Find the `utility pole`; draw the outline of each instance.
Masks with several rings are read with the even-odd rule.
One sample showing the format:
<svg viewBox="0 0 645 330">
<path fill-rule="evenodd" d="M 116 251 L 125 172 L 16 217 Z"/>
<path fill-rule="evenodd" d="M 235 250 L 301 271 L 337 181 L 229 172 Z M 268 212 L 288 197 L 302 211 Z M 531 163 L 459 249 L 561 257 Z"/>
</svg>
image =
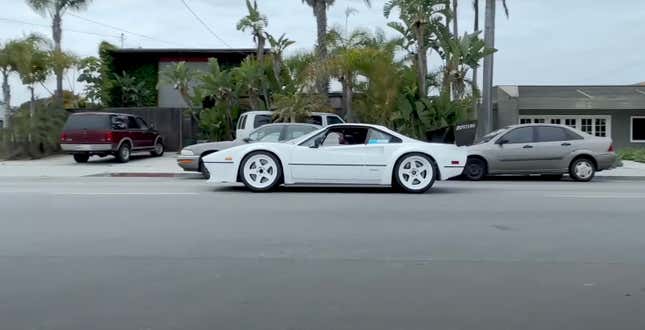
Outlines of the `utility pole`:
<svg viewBox="0 0 645 330">
<path fill-rule="evenodd" d="M 494 54 L 490 54 L 484 58 L 483 75 L 483 90 L 482 92 L 483 102 L 482 106 L 483 110 L 482 117 L 480 121 L 481 135 L 487 134 L 493 130 L 493 91 L 492 93 L 493 82 Z M 487 48 L 494 48 L 495 28 L 495 10 L 496 0 L 486 0 L 485 23 L 485 29 L 484 40 Z"/>
</svg>

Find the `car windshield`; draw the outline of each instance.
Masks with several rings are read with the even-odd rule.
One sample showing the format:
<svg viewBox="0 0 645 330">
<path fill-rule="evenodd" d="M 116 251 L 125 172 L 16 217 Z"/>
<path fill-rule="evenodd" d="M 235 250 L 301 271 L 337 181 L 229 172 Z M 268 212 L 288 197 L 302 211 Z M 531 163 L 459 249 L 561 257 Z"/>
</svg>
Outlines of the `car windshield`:
<svg viewBox="0 0 645 330">
<path fill-rule="evenodd" d="M 488 134 L 483 137 L 477 142 L 474 144 L 479 144 L 486 143 L 490 141 L 495 138 L 495 137 L 508 130 L 507 128 L 503 128 L 492 132 Z"/>
</svg>

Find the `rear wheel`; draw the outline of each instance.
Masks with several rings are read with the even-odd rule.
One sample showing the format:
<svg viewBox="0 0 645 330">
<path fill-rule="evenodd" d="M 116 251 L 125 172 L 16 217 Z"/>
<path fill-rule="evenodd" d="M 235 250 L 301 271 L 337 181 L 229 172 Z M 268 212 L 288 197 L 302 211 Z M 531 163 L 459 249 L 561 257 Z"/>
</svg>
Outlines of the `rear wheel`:
<svg viewBox="0 0 645 330">
<path fill-rule="evenodd" d="M 117 161 L 121 163 L 125 163 L 129 161 L 130 160 L 131 152 L 131 147 L 129 143 L 125 142 L 119 147 L 119 148 L 115 155 Z"/>
<path fill-rule="evenodd" d="M 74 154 L 73 156 L 74 160 L 78 163 L 87 163 L 90 157 L 89 154 Z"/>
<path fill-rule="evenodd" d="M 210 173 L 207 167 L 204 165 L 203 160 L 200 159 L 199 164 L 199 171 L 202 175 L 204 179 L 210 179 Z"/>
<path fill-rule="evenodd" d="M 273 154 L 267 152 L 259 151 L 260 152 L 255 152 L 245 157 L 241 165 L 241 177 L 243 182 L 247 188 L 253 191 L 258 192 L 270 191 L 278 186 L 282 177 L 282 169 L 278 160 Z"/>
<path fill-rule="evenodd" d="M 398 160 L 395 166 L 395 177 L 397 188 L 401 189 L 405 192 L 412 193 L 423 193 L 430 189 L 436 180 L 436 166 L 431 158 L 423 154 L 414 153 L 405 156 Z"/>
<path fill-rule="evenodd" d="M 590 159 L 586 158 L 576 158 L 571 164 L 569 170 L 570 177 L 576 181 L 583 182 L 587 182 L 592 180 L 595 175 L 595 165 Z"/>
<path fill-rule="evenodd" d="M 468 158 L 467 162 L 463 173 L 466 178 L 473 181 L 479 181 L 483 179 L 486 175 L 487 169 L 485 161 L 479 158 Z"/>
</svg>

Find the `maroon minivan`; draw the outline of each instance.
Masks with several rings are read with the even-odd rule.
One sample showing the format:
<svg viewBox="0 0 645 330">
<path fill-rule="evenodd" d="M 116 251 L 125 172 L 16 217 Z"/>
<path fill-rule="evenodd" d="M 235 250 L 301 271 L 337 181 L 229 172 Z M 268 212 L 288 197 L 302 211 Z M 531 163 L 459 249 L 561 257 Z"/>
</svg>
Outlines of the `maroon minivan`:
<svg viewBox="0 0 645 330">
<path fill-rule="evenodd" d="M 164 142 L 158 131 L 152 125 L 148 125 L 142 118 L 127 114 L 92 112 L 78 113 L 70 115 L 63 129 L 60 140 L 61 148 L 65 152 L 73 155 L 76 162 L 81 163 L 86 163 L 91 155 L 103 156 L 114 155 L 118 162 L 128 162 L 133 152 L 149 152 L 154 156 L 162 156 L 164 152 Z"/>
</svg>

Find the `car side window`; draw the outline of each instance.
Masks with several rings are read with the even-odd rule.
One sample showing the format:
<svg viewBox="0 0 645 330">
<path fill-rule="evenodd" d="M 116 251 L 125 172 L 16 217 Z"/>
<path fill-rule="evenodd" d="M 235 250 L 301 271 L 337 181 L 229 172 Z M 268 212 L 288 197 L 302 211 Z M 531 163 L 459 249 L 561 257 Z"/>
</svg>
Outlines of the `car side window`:
<svg viewBox="0 0 645 330">
<path fill-rule="evenodd" d="M 136 120 L 138 124 L 141 129 L 148 129 L 148 126 L 145 121 L 141 118 L 137 117 Z"/>
<path fill-rule="evenodd" d="M 345 123 L 337 116 L 327 116 L 327 124 L 329 125 L 340 124 Z"/>
<path fill-rule="evenodd" d="M 282 126 L 271 126 L 267 127 L 264 127 L 257 130 L 250 134 L 249 137 L 250 140 L 256 142 L 278 142 L 282 131 Z"/>
<path fill-rule="evenodd" d="M 307 118 L 306 122 L 312 124 L 322 126 L 322 117 L 318 115 L 314 115 Z"/>
<path fill-rule="evenodd" d="M 136 117 L 128 117 L 128 129 L 140 129 L 140 127 L 135 118 Z"/>
<path fill-rule="evenodd" d="M 253 128 L 257 128 L 263 126 L 272 122 L 272 116 L 270 115 L 256 115 L 254 119 L 254 123 Z"/>
<path fill-rule="evenodd" d="M 242 115 L 238 120 L 237 130 L 238 129 L 242 129 L 244 128 L 247 116 L 248 115 Z"/>
<path fill-rule="evenodd" d="M 322 144 L 323 147 L 329 146 L 348 145 L 356 145 L 365 144 L 368 132 L 367 128 L 360 127 L 352 128 L 353 127 L 348 128 L 342 127 L 344 128 L 336 128 L 330 129 Z"/>
<path fill-rule="evenodd" d="M 401 139 L 398 138 L 384 132 L 371 128 L 370 127 L 367 140 L 367 144 L 381 144 L 398 143 L 402 143 Z"/>
<path fill-rule="evenodd" d="M 499 141 L 506 140 L 506 143 L 509 144 L 530 143 L 534 142 L 534 134 L 533 127 L 521 127 L 512 130 L 506 134 L 502 137 L 501 137 Z"/>
<path fill-rule="evenodd" d="M 318 129 L 315 127 L 309 126 L 300 125 L 296 126 L 287 126 L 286 130 L 286 134 L 283 141 L 287 141 L 295 139 L 310 133 Z"/>
<path fill-rule="evenodd" d="M 126 119 L 122 117 L 118 116 L 113 116 L 111 120 L 111 125 L 113 130 L 123 130 L 127 129 L 127 126 Z"/>
</svg>

